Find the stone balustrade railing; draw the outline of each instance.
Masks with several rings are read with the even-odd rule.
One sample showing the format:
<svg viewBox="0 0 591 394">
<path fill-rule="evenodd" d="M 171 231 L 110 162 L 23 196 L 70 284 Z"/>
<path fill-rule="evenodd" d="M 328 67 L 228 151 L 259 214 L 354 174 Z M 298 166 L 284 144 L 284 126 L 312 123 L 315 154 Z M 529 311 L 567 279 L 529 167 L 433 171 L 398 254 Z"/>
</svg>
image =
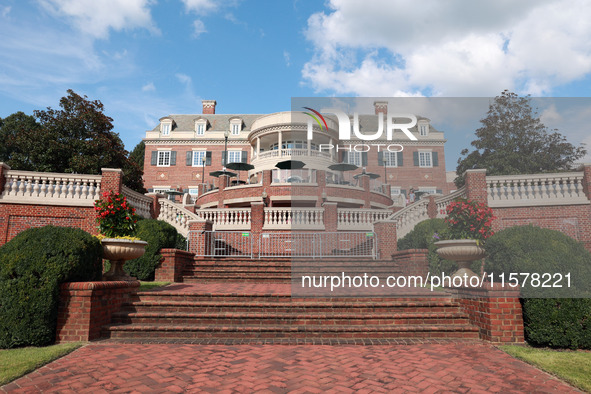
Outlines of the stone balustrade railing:
<svg viewBox="0 0 591 394">
<path fill-rule="evenodd" d="M 447 215 L 447 208 L 451 202 L 458 198 L 466 198 L 466 188 L 465 186 L 452 193 L 444 196 L 440 196 L 435 199 L 437 210 L 437 218 L 445 218 Z"/>
<path fill-rule="evenodd" d="M 504 176 L 487 176 L 486 181 L 488 205 L 493 208 L 498 207 L 511 207 L 545 205 L 559 205 L 590 204 L 583 190 L 583 172 L 566 173 Z"/>
<path fill-rule="evenodd" d="M 129 188 L 123 185 L 122 189 L 122 193 L 127 199 L 127 200 L 132 207 L 136 209 L 136 214 L 142 217 L 147 219 L 151 218 L 151 210 L 152 198 L 148 197 Z"/>
<path fill-rule="evenodd" d="M 1 202 L 11 203 L 49 205 L 93 206 L 95 201 L 101 198 L 101 175 L 68 174 L 9 170 L 4 173 L 5 179 L 4 187 L 0 198 Z"/>
<path fill-rule="evenodd" d="M 171 201 L 165 198 L 161 198 L 157 201 L 160 205 L 160 213 L 157 219 L 162 220 L 174 226 L 180 234 L 186 237 L 189 233 L 189 225 L 191 221 L 203 221 L 205 220 L 194 213 Z"/>
<path fill-rule="evenodd" d="M 396 230 L 397 238 L 400 239 L 410 232 L 418 222 L 429 219 L 427 207 L 428 205 L 428 199 L 422 199 L 417 202 L 411 204 L 390 216 L 387 220 L 396 222 Z"/>
<path fill-rule="evenodd" d="M 260 152 L 258 156 L 259 159 L 269 158 L 276 157 L 321 157 L 329 159 L 332 157 L 328 152 L 324 152 L 317 150 L 311 149 L 309 153 L 307 149 L 293 149 L 270 150 L 268 151 Z"/>
<path fill-rule="evenodd" d="M 197 213 L 203 219 L 213 222 L 213 230 L 250 230 L 251 224 L 251 208 L 220 208 L 218 209 L 206 209 L 198 210 Z"/>
<path fill-rule="evenodd" d="M 342 208 L 337 210 L 337 230 L 360 231 L 373 231 L 373 224 L 378 221 L 382 221 L 387 219 L 391 215 L 391 211 L 387 210 L 367 209 L 354 209 Z"/>
<path fill-rule="evenodd" d="M 263 230 L 288 230 L 292 229 L 305 230 L 324 230 L 324 208 L 273 208 L 264 208 L 264 217 Z"/>
</svg>

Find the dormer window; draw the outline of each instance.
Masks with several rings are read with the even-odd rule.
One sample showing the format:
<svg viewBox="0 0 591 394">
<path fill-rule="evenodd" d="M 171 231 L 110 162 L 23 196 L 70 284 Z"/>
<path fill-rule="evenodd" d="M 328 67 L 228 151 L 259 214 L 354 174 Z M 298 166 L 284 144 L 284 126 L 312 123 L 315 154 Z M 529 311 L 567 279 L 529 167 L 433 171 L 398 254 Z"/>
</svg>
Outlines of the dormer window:
<svg viewBox="0 0 591 394">
<path fill-rule="evenodd" d="M 160 130 L 162 136 L 169 136 L 171 132 L 173 124 L 173 123 L 172 119 L 168 118 L 163 118 L 165 119 L 161 119 Z"/>
<path fill-rule="evenodd" d="M 205 119 L 200 119 L 195 122 L 195 129 L 196 135 L 200 136 L 204 135 L 207 127 L 207 123 Z"/>
<path fill-rule="evenodd" d="M 429 124 L 427 121 L 421 120 L 418 122 L 419 134 L 421 136 L 428 136 L 429 132 Z"/>
<path fill-rule="evenodd" d="M 230 122 L 230 131 L 232 135 L 239 135 L 242 128 L 242 120 L 240 119 L 232 119 Z"/>
</svg>

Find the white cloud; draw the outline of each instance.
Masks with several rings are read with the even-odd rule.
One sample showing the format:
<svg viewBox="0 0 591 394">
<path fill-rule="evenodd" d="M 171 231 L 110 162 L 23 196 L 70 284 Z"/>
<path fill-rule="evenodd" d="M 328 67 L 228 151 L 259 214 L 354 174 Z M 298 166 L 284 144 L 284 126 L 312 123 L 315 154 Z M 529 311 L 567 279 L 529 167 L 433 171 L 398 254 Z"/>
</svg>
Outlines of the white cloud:
<svg viewBox="0 0 591 394">
<path fill-rule="evenodd" d="M 156 90 L 156 88 L 153 82 L 150 82 L 141 87 L 143 92 L 154 91 Z"/>
<path fill-rule="evenodd" d="M 0 14 L 3 18 L 6 18 L 10 12 L 11 10 L 11 6 L 6 6 L 1 9 Z"/>
<path fill-rule="evenodd" d="M 184 4 L 187 11 L 195 12 L 201 14 L 216 10 L 218 8 L 218 4 L 213 0 L 181 0 Z"/>
<path fill-rule="evenodd" d="M 43 6 L 53 14 L 59 17 L 64 17 L 70 22 L 79 30 L 87 34 L 96 38 L 107 38 L 110 30 L 120 31 L 124 29 L 145 28 L 155 32 L 159 31 L 154 26 L 150 12 L 151 0 L 38 0 Z"/>
<path fill-rule="evenodd" d="M 315 55 L 303 68 L 303 78 L 317 90 L 343 94 L 374 95 L 406 94 L 453 95 L 496 95 L 506 88 L 534 94 L 549 94 L 554 86 L 576 80 L 591 72 L 591 25 L 579 17 L 591 13 L 591 3 L 581 0 L 510 1 L 480 2 L 425 0 L 418 5 L 410 0 L 375 0 L 367 3 L 354 0 L 329 0 L 330 11 L 313 14 L 308 20 L 307 37 L 314 45 Z"/>
<path fill-rule="evenodd" d="M 193 22 L 193 37 L 196 38 L 197 38 L 202 34 L 207 32 L 207 30 L 204 24 L 201 20 L 198 19 Z"/>
<path fill-rule="evenodd" d="M 286 50 L 283 51 L 283 56 L 287 67 L 290 67 L 291 63 L 290 58 L 290 53 Z"/>
<path fill-rule="evenodd" d="M 180 82 L 185 85 L 188 86 L 192 84 L 192 80 L 191 77 L 185 74 L 181 73 L 176 73 L 175 75 L 176 77 L 179 81 Z"/>
</svg>

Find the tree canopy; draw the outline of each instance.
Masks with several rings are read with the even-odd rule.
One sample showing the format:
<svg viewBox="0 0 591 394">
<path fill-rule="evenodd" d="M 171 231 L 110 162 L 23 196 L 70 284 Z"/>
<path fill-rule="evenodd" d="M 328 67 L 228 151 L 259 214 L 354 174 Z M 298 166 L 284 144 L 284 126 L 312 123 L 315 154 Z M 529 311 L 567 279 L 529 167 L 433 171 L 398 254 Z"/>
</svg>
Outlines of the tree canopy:
<svg viewBox="0 0 591 394">
<path fill-rule="evenodd" d="M 500 175 L 523 174 L 550 172 L 557 172 L 569 170 L 576 161 L 585 155 L 586 151 L 583 146 L 575 146 L 568 142 L 564 136 L 555 129 L 551 130 L 542 123 L 537 113 L 531 106 L 531 100 L 529 96 L 521 97 L 505 89 L 501 95 L 496 97 L 490 106 L 486 117 L 480 121 L 482 125 L 475 133 L 477 139 L 470 143 L 476 149 L 471 152 L 465 148 L 461 153 L 462 157 L 458 160 L 456 184 L 460 187 L 464 182 L 463 174 L 467 169 L 487 168 L 487 175 Z"/>
<path fill-rule="evenodd" d="M 113 119 L 104 114 L 104 107 L 101 102 L 88 100 L 87 96 L 83 97 L 68 89 L 68 95 L 60 99 L 60 109 L 35 110 L 33 116 L 18 112 L 0 121 L 0 138 L 3 142 L 0 152 L 0 160 L 8 164 L 14 169 L 34 171 L 69 173 L 99 174 L 102 168 L 121 168 L 124 172 L 124 183 L 133 190 L 143 191 L 142 168 L 135 162 L 130 160 L 118 133 L 113 132 Z"/>
</svg>

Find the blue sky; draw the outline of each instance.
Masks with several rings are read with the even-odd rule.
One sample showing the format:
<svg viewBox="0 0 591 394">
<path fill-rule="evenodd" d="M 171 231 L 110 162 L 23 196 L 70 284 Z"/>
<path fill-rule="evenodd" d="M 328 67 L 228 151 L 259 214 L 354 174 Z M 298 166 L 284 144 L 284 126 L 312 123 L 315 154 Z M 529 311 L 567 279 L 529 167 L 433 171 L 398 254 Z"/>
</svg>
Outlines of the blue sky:
<svg viewBox="0 0 591 394">
<path fill-rule="evenodd" d="M 160 117 L 173 113 L 200 113 L 202 99 L 217 99 L 219 113 L 268 113 L 290 109 L 291 96 L 384 96 L 491 97 L 506 89 L 542 97 L 591 97 L 591 82 L 591 2 L 572 0 L 498 0 L 493 2 L 382 0 L 276 1 L 218 0 L 0 0 L 0 118 L 20 110 L 26 113 L 49 106 L 56 108 L 68 89 L 102 101 L 127 149 L 132 149 Z M 471 130 L 484 113 L 472 109 L 469 121 L 456 123 L 431 117 L 434 126 L 447 132 L 447 169 L 454 169 L 458 152 L 469 144 Z M 588 123 L 565 122 L 566 113 L 550 103 L 541 111 L 550 125 L 562 131 L 573 143 L 591 142 L 586 132 Z M 577 122 L 589 122 L 588 100 L 578 101 Z"/>
</svg>

